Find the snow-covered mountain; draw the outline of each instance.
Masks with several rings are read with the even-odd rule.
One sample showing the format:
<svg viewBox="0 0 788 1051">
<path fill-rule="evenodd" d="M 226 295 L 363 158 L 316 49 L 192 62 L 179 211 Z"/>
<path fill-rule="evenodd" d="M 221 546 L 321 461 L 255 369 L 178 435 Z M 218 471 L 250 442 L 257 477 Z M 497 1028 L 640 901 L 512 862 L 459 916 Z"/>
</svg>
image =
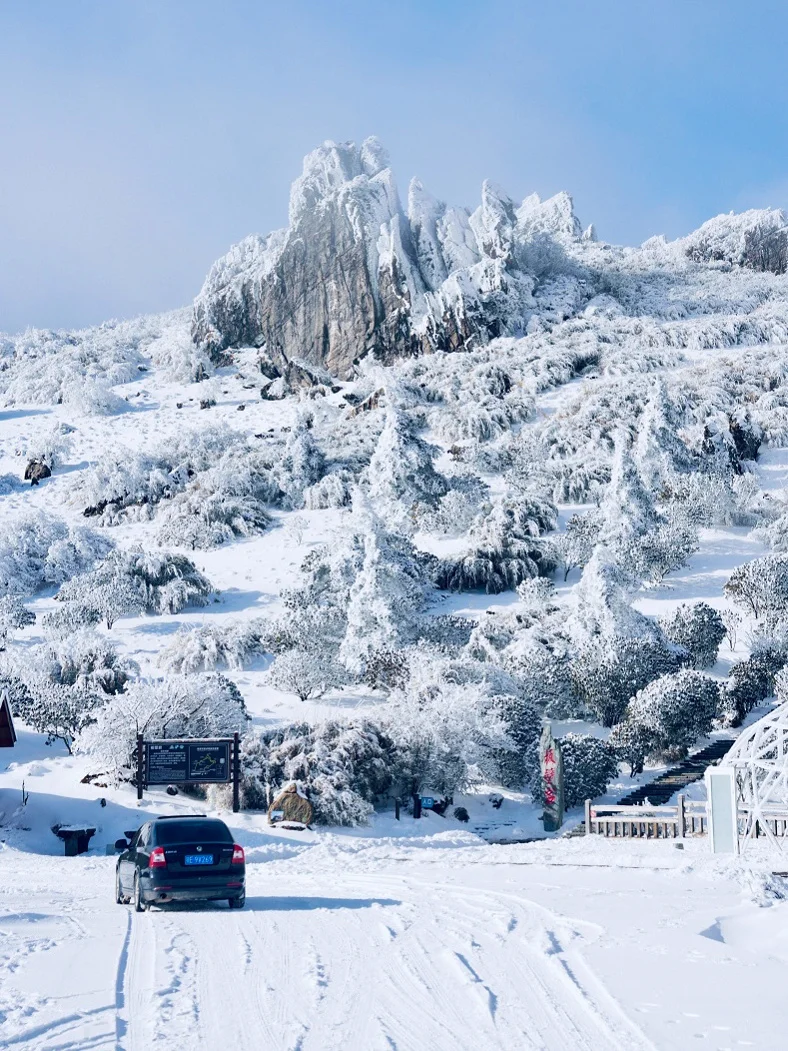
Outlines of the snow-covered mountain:
<svg viewBox="0 0 788 1051">
<path fill-rule="evenodd" d="M 544 202 L 534 193 L 518 205 L 501 189 L 485 181 L 476 210 L 452 207 L 436 199 L 414 178 L 402 206 L 386 151 L 374 137 L 361 144 L 327 142 L 305 158 L 303 172 L 291 189 L 288 227 L 263 237 L 249 236 L 214 264 L 194 304 L 193 341 L 214 357 L 229 347 L 260 346 L 279 368 L 294 359 L 325 367 L 338 378 L 349 379 L 358 361 L 369 354 L 382 361 L 439 350 L 469 350 L 500 336 L 521 336 L 544 310 L 538 294 L 546 279 L 565 278 L 560 314 L 565 318 L 580 311 L 593 297 L 600 276 L 627 258 L 630 269 L 686 275 L 688 261 L 703 266 L 729 266 L 784 273 L 788 264 L 788 231 L 782 211 L 755 211 L 712 219 L 693 234 L 669 245 L 657 237 L 638 250 L 609 249 L 608 255 L 595 246 L 592 226 L 583 232 L 569 195 L 562 192 Z"/>
</svg>

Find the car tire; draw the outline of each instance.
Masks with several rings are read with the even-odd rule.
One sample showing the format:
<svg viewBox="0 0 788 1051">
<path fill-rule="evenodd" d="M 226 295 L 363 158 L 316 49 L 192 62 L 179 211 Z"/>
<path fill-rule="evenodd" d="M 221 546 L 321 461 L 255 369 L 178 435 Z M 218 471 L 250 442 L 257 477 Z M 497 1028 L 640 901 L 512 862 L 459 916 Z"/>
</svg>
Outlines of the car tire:
<svg viewBox="0 0 788 1051">
<path fill-rule="evenodd" d="M 148 906 L 142 898 L 140 885 L 139 872 L 136 870 L 134 880 L 134 896 L 133 898 L 135 911 L 139 913 L 147 911 Z"/>
<path fill-rule="evenodd" d="M 245 903 L 245 892 L 237 897 L 228 899 L 228 904 L 231 909 L 240 909 L 244 907 Z"/>
<path fill-rule="evenodd" d="M 120 880 L 119 868 L 116 868 L 115 883 L 115 887 L 116 903 L 123 905 L 128 904 L 129 898 L 123 895 Z"/>
</svg>

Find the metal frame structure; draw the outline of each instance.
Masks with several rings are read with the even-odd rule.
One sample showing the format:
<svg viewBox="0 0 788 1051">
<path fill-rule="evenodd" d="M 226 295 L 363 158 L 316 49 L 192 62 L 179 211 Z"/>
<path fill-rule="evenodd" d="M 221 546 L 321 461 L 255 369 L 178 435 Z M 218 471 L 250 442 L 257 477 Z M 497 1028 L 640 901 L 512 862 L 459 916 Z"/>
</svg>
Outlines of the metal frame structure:
<svg viewBox="0 0 788 1051">
<path fill-rule="evenodd" d="M 730 750 L 720 763 L 720 767 L 733 767 L 735 771 L 740 849 L 757 836 L 764 835 L 775 849 L 783 851 L 786 841 L 786 823 L 788 819 L 788 701 L 743 730 Z"/>
</svg>

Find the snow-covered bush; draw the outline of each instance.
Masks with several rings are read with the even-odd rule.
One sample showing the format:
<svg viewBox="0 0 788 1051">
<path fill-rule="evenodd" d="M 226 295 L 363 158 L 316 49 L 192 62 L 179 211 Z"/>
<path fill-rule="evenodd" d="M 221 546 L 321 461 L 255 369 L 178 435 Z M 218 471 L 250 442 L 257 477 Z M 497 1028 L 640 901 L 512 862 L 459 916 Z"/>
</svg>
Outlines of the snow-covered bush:
<svg viewBox="0 0 788 1051">
<path fill-rule="evenodd" d="M 716 681 L 694 670 L 684 669 L 675 673 L 661 676 L 636 694 L 628 705 L 625 719 L 611 732 L 610 743 L 615 747 L 621 745 L 631 752 L 633 736 L 638 736 L 642 757 L 664 758 L 669 761 L 685 757 L 689 749 L 697 740 L 710 732 L 719 705 L 719 687 Z"/>
<path fill-rule="evenodd" d="M 439 587 L 454 591 L 484 591 L 491 594 L 513 589 L 525 580 L 550 571 L 552 565 L 539 538 L 541 533 L 557 525 L 557 514 L 553 504 L 539 495 L 520 492 L 513 492 L 477 518 L 468 535 L 470 551 L 458 557 L 444 560 L 439 567 L 436 580 Z"/>
<path fill-rule="evenodd" d="M 243 697 L 234 683 L 217 672 L 201 675 L 181 675 L 159 680 L 139 679 L 130 682 L 125 690 L 104 703 L 95 713 L 95 721 L 85 728 L 79 737 L 79 749 L 87 753 L 117 781 L 129 779 L 132 774 L 137 735 L 141 733 L 148 739 L 183 737 L 201 738 L 226 737 L 245 730 L 248 717 Z"/>
<path fill-rule="evenodd" d="M 690 666 L 696 669 L 703 669 L 711 666 L 716 662 L 718 650 L 726 631 L 721 615 L 714 608 L 703 602 L 691 604 L 681 604 L 671 613 L 661 618 L 659 623 L 665 637 L 688 652 Z"/>
<path fill-rule="evenodd" d="M 0 600 L 0 650 L 4 649 L 9 635 L 15 631 L 30 625 L 35 622 L 35 614 L 30 610 L 13 594 L 6 594 Z"/>
<path fill-rule="evenodd" d="M 632 697 L 654 680 L 677 671 L 681 663 L 679 655 L 657 634 L 637 637 L 622 636 L 596 639 L 581 647 L 572 663 L 571 670 L 575 689 L 588 709 L 606 726 L 612 726 L 621 720 Z"/>
<path fill-rule="evenodd" d="M 306 509 L 317 510 L 349 507 L 352 501 L 352 490 L 355 483 L 354 477 L 349 471 L 341 470 L 324 475 L 318 482 L 303 489 L 303 502 Z"/>
<path fill-rule="evenodd" d="M 398 750 L 384 729 L 365 719 L 342 722 L 332 720 L 316 725 L 298 723 L 246 735 L 242 744 L 242 787 L 245 806 L 263 809 L 281 788 L 295 781 L 312 803 L 315 823 L 327 825 L 357 825 L 366 823 L 376 803 L 398 788 L 400 765 Z"/>
<path fill-rule="evenodd" d="M 726 682 L 721 692 L 720 704 L 722 717 L 726 726 L 733 727 L 739 726 L 747 715 L 757 706 L 774 694 L 777 679 L 788 660 L 786 654 L 779 651 L 764 648 L 751 654 L 748 658 L 732 665 Z"/>
<path fill-rule="evenodd" d="M 52 471 L 63 463 L 69 452 L 71 441 L 70 434 L 74 429 L 64 424 L 60 423 L 37 429 L 27 440 L 22 451 L 24 457 L 27 462 L 34 461 L 46 464 Z"/>
<path fill-rule="evenodd" d="M 6 525 L 0 537 L 0 594 L 31 595 L 48 586 L 61 584 L 72 577 L 89 569 L 112 549 L 112 543 L 90 529 L 69 526 L 42 511 L 12 520 Z"/>
<path fill-rule="evenodd" d="M 114 695 L 123 691 L 131 675 L 139 670 L 134 662 L 126 658 L 120 657 L 110 641 L 92 631 L 81 631 L 66 639 L 53 641 L 25 654 L 24 665 L 50 681 L 62 685 L 100 694 Z"/>
<path fill-rule="evenodd" d="M 577 645 L 582 645 L 598 636 L 609 638 L 616 636 L 637 637 L 654 634 L 655 628 L 653 622 L 633 608 L 628 601 L 632 578 L 625 568 L 612 559 L 608 550 L 601 546 L 596 548 L 574 590 L 575 604 L 567 619 L 566 628 L 569 635 Z"/>
<path fill-rule="evenodd" d="M 266 676 L 266 682 L 279 691 L 293 694 L 303 702 L 313 697 L 320 697 L 328 690 L 341 684 L 344 678 L 342 666 L 331 658 L 312 649 L 301 648 L 287 651 L 276 656 Z"/>
<path fill-rule="evenodd" d="M 780 618 L 788 609 L 788 555 L 767 555 L 744 564 L 735 569 L 724 587 L 724 593 L 736 603 L 744 608 L 757 619 L 764 618 L 767 622 Z"/>
<path fill-rule="evenodd" d="M 86 610 L 97 610 L 110 626 L 115 619 L 144 611 L 161 614 L 174 614 L 189 606 L 205 605 L 214 588 L 188 558 L 177 553 L 145 551 L 140 545 L 121 551 L 114 551 L 92 571 L 68 581 L 58 592 L 57 598 L 64 603 L 74 603 Z"/>
<path fill-rule="evenodd" d="M 513 747 L 501 750 L 498 757 L 498 770 L 500 782 L 508 787 L 520 790 L 529 785 L 539 767 L 538 743 L 542 728 L 542 720 L 540 712 L 532 702 L 522 697 L 511 695 L 503 695 L 494 697 L 493 707 L 502 720 L 507 736 Z"/>
<path fill-rule="evenodd" d="M 256 657 L 268 651 L 263 640 L 269 626 L 259 618 L 247 622 L 209 623 L 193 628 L 181 628 L 159 654 L 159 665 L 167 672 L 190 673 L 215 670 L 222 667 L 240 670 Z"/>
</svg>

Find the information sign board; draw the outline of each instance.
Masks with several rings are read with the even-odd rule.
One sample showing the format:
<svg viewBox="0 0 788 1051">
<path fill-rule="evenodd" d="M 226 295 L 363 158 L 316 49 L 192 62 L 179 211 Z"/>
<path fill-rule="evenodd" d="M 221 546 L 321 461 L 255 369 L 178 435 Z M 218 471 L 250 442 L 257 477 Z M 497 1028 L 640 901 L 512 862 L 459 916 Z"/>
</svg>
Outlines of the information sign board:
<svg viewBox="0 0 788 1051">
<path fill-rule="evenodd" d="M 170 741 L 150 741 L 145 743 L 145 754 L 146 760 L 145 781 L 149 786 L 185 783 L 227 783 L 233 778 L 230 758 L 231 742 L 226 740 L 220 741 L 192 741 L 174 740 Z"/>
</svg>

